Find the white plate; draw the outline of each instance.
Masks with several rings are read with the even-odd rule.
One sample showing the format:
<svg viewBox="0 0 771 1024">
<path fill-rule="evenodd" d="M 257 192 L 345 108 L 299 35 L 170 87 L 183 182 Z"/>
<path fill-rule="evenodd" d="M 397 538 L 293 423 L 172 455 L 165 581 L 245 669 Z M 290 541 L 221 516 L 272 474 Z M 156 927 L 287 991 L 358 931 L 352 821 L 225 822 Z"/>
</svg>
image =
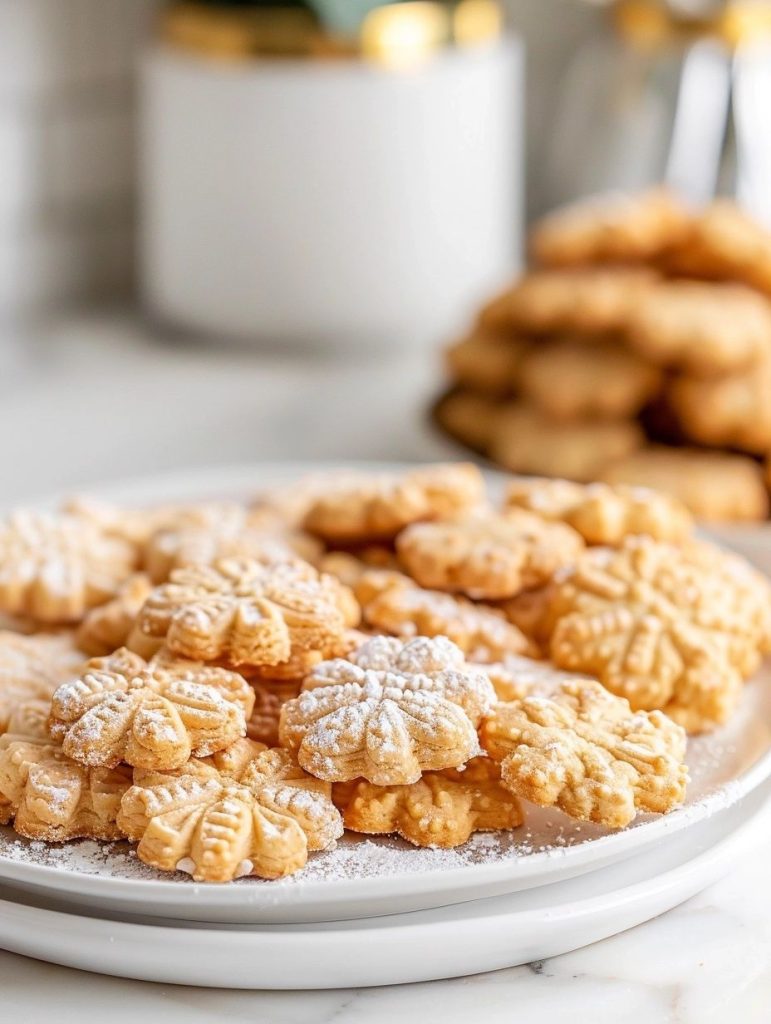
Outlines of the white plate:
<svg viewBox="0 0 771 1024">
<path fill-rule="evenodd" d="M 766 792 L 758 791 L 715 819 L 704 820 L 666 845 L 600 872 L 507 897 L 470 902 L 460 906 L 364 921 L 298 926 L 217 927 L 143 919 L 115 920 L 70 914 L 19 901 L 17 893 L 0 892 L 0 946 L 11 951 L 71 967 L 148 981 L 213 987 L 293 989 L 342 988 L 426 981 L 489 971 L 559 955 L 633 927 L 683 902 L 722 876 L 768 823 Z"/>
<path fill-rule="evenodd" d="M 528 808 L 526 826 L 511 833 L 480 834 L 455 852 L 417 850 L 393 839 L 343 840 L 335 851 L 314 855 L 303 872 L 277 883 L 246 879 L 228 886 L 196 885 L 186 875 L 163 876 L 139 865 L 125 845 L 108 848 L 91 842 L 52 848 L 21 840 L 8 829 L 0 829 L 0 880 L 32 892 L 46 892 L 85 907 L 199 921 L 235 923 L 275 923 L 335 921 L 420 910 L 533 888 L 602 868 L 664 841 L 731 806 L 771 776 L 771 671 L 768 667 L 747 687 L 738 713 L 723 730 L 690 743 L 688 758 L 692 778 L 685 807 L 664 817 L 640 816 L 632 827 L 613 834 L 598 826 L 577 823 L 555 811 Z M 320 466 L 267 465 L 185 473 L 170 477 L 112 485 L 98 491 L 105 496 L 136 503 L 217 496 L 244 497 L 278 481 L 289 480 Z"/>
</svg>

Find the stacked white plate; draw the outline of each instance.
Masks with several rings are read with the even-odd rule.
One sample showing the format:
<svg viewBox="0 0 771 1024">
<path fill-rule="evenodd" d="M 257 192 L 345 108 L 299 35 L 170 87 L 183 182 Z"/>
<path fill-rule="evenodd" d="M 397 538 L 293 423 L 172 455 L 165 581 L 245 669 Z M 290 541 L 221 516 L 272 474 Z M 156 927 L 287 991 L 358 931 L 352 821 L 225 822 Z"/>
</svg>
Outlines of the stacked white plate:
<svg viewBox="0 0 771 1024">
<path fill-rule="evenodd" d="M 162 876 L 141 865 L 127 846 L 82 842 L 54 848 L 20 839 L 9 828 L 0 828 L 0 947 L 60 964 L 115 975 L 170 983 L 247 988 L 335 988 L 419 981 L 477 973 L 558 955 L 632 927 L 682 902 L 719 878 L 771 823 L 767 800 L 771 792 L 771 672 L 766 668 L 747 686 L 739 713 L 718 733 L 690 741 L 688 757 L 691 779 L 686 806 L 664 817 L 640 816 L 632 827 L 615 833 L 529 806 L 525 826 L 510 833 L 480 833 L 456 851 L 418 850 L 391 838 L 345 838 L 334 851 L 314 855 L 302 873 L 275 883 L 246 878 L 227 886 L 199 886 L 184 875 Z M 138 503 L 190 497 L 246 497 L 268 483 L 298 475 L 300 468 L 250 467 L 126 485 L 103 494 Z"/>
</svg>

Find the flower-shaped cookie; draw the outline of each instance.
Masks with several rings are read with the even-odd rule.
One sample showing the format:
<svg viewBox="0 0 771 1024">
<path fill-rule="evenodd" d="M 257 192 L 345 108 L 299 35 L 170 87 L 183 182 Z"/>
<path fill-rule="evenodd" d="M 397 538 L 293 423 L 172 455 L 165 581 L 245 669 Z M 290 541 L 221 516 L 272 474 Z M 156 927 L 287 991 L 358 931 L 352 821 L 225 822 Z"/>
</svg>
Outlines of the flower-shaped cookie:
<svg viewBox="0 0 771 1024">
<path fill-rule="evenodd" d="M 65 753 L 81 764 L 112 767 L 122 762 L 138 767 L 159 770 L 177 769 L 192 756 L 204 756 L 226 747 L 246 733 L 246 723 L 254 705 L 254 692 L 240 675 L 223 669 L 191 663 L 168 661 L 147 664 L 129 652 L 117 652 L 127 663 L 116 668 L 116 659 L 95 659 L 82 677 L 59 687 L 53 695 L 49 725 L 52 737 L 61 741 Z"/>
<path fill-rule="evenodd" d="M 421 586 L 441 590 L 461 592 L 478 599 L 502 599 L 545 583 L 557 569 L 575 560 L 584 546 L 581 537 L 564 523 L 550 523 L 535 514 L 518 509 L 499 514 L 484 514 L 441 523 L 417 524 L 406 529 L 396 541 L 399 557 L 409 573 Z"/>
<path fill-rule="evenodd" d="M 235 666 L 277 666 L 302 652 L 317 652 L 324 656 L 337 654 L 346 629 L 358 623 L 358 607 L 350 591 L 332 577 L 320 574 L 311 566 L 300 561 L 273 563 L 254 560 L 223 559 L 210 566 L 197 566 L 173 571 L 170 583 L 159 586 L 151 593 L 139 615 L 135 630 L 142 636 L 166 645 L 174 654 L 200 661 L 223 661 Z"/>
<path fill-rule="evenodd" d="M 143 862 L 164 871 L 180 870 L 191 874 L 196 881 L 223 882 L 248 875 L 274 879 L 293 873 L 305 865 L 308 851 L 328 849 L 343 832 L 341 817 L 331 801 L 331 786 L 302 772 L 287 751 L 241 743 L 234 758 L 224 755 L 207 763 L 192 761 L 178 776 L 151 776 L 140 780 L 124 796 L 118 822 L 129 838 L 138 842 L 137 854 Z"/>
<path fill-rule="evenodd" d="M 455 643 L 472 661 L 485 662 L 498 660 L 509 653 L 533 652 L 533 645 L 516 626 L 507 621 L 502 611 L 474 603 L 464 598 L 438 591 L 425 590 L 401 573 L 374 570 L 364 573 L 354 591 L 361 605 L 365 624 L 374 631 L 380 631 L 402 637 L 425 636 L 445 636 Z"/>
<path fill-rule="evenodd" d="M 742 675 L 755 668 L 760 639 L 755 600 L 707 559 L 702 565 L 684 549 L 643 537 L 630 537 L 616 550 L 597 548 L 588 552 L 556 582 L 552 613 L 555 625 L 550 644 L 552 658 L 558 666 L 587 673 L 599 679 L 608 689 L 627 698 L 634 709 L 662 708 L 691 731 L 700 731 L 725 721 L 734 708 L 740 691 Z"/>
<path fill-rule="evenodd" d="M 69 759 L 56 744 L 39 738 L 10 735 L 0 749 L 0 823 L 11 822 L 18 833 L 27 837 L 48 842 L 59 842 L 76 838 L 115 840 L 123 835 L 115 823 L 122 796 L 131 784 L 131 771 L 123 765 L 117 768 L 86 767 Z"/>
<path fill-rule="evenodd" d="M 639 810 L 667 813 L 683 801 L 688 776 L 684 760 L 686 741 L 684 730 L 659 711 L 634 713 L 625 699 L 613 695 L 595 681 L 578 679 L 563 682 L 551 696 L 533 695 L 516 702 L 498 704 L 479 732 L 484 748 L 501 763 L 502 784 L 521 797 L 546 807 L 555 806 L 573 817 L 617 828 L 627 825 Z"/>
<path fill-rule="evenodd" d="M 575 529 L 588 544 L 618 545 L 627 535 L 648 535 L 658 540 L 678 542 L 688 538 L 692 529 L 692 517 L 684 505 L 671 495 L 641 487 L 595 483 L 584 485 L 567 480 L 525 479 L 511 484 L 507 490 L 506 501 L 509 506 L 524 508 L 552 521 L 563 521 Z"/>
<path fill-rule="evenodd" d="M 0 611 L 17 616 L 26 616 L 43 623 L 78 622 L 88 609 L 110 598 L 121 582 L 129 576 L 135 566 L 136 552 L 131 544 L 103 532 L 90 521 L 74 516 L 20 510 L 0 524 L 0 563 L 3 569 L 0 584 Z"/>
<path fill-rule="evenodd" d="M 108 655 L 125 645 L 130 635 L 139 612 L 152 589 L 150 578 L 145 573 L 138 573 L 128 578 L 119 588 L 115 596 L 108 602 L 90 610 L 85 616 L 76 633 L 76 642 L 80 650 L 92 657 L 99 657 Z"/>
<path fill-rule="evenodd" d="M 424 774 L 421 779 L 411 785 L 379 787 L 362 780 L 346 783 L 337 783 L 333 788 L 333 801 L 342 810 L 345 827 L 353 831 L 368 834 L 396 833 L 418 847 L 452 848 L 466 842 L 474 831 L 510 830 L 522 824 L 523 818 L 518 798 L 500 784 L 500 770 L 496 762 L 487 757 L 478 757 L 471 760 L 462 771 L 452 769 Z"/>
<path fill-rule="evenodd" d="M 410 523 L 444 518 L 479 504 L 484 494 L 484 483 L 480 471 L 470 464 L 428 466 L 400 474 L 352 474 L 350 480 L 331 483 L 328 491 L 312 504 L 305 518 L 305 527 L 312 533 L 329 541 L 340 543 L 359 543 L 378 540 L 389 540 Z"/>
<path fill-rule="evenodd" d="M 459 648 L 445 638 L 417 638 L 407 642 L 394 638 L 376 637 L 350 655 L 350 661 L 338 659 L 320 664 L 304 681 L 305 691 L 282 707 L 279 734 L 282 744 L 297 754 L 299 763 L 315 776 L 332 781 L 347 781 L 360 776 L 377 785 L 397 785 L 414 783 L 424 771 L 460 766 L 479 752 L 475 726 L 496 698 L 487 676 L 466 664 Z"/>
<path fill-rule="evenodd" d="M 301 688 L 301 680 L 267 680 L 253 683 L 255 702 L 252 713 L 247 723 L 247 736 L 251 739 L 272 746 L 278 745 L 278 731 L 281 709 L 286 702 L 298 696 Z"/>
<path fill-rule="evenodd" d="M 33 699 L 48 700 L 56 687 L 64 681 L 77 675 L 84 663 L 83 655 L 73 647 L 71 635 L 67 633 L 54 634 L 22 635 L 7 631 L 0 631 L 0 733 L 6 731 L 10 717 L 18 704 Z"/>
<path fill-rule="evenodd" d="M 488 676 L 500 701 L 515 701 L 532 694 L 549 694 L 555 691 L 563 681 L 585 678 L 558 669 L 549 662 L 512 654 L 507 656 L 500 661 L 480 666 Z"/>
</svg>

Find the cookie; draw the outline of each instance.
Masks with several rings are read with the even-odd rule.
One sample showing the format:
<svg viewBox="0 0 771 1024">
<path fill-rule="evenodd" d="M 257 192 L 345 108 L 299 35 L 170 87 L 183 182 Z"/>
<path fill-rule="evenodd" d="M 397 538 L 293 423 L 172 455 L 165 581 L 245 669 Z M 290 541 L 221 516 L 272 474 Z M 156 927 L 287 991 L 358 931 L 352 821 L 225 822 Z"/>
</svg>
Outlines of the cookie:
<svg viewBox="0 0 771 1024">
<path fill-rule="evenodd" d="M 566 332 L 590 336 L 616 333 L 625 330 L 632 310 L 657 280 L 656 274 L 647 268 L 604 267 L 563 270 L 536 270 L 521 278 L 505 293 L 492 301 L 480 312 L 479 329 L 492 332 L 522 332 L 536 334 L 548 334 Z"/>
<path fill-rule="evenodd" d="M 71 633 L 40 634 L 27 636 L 3 630 L 0 634 L 0 734 L 9 729 L 9 722 L 17 706 L 23 702 L 33 700 L 50 700 L 51 695 L 60 684 L 78 674 L 85 660 L 81 652 L 74 647 Z"/>
<path fill-rule="evenodd" d="M 0 611 L 13 616 L 27 616 L 38 622 L 48 624 L 77 623 L 89 609 L 109 599 L 134 570 L 137 552 L 129 542 L 109 535 L 85 519 L 70 515 L 23 510 L 15 513 L 0 523 L 0 561 L 4 567 L 0 585 Z"/>
<path fill-rule="evenodd" d="M 440 398 L 433 408 L 433 418 L 443 431 L 465 446 L 482 453 L 486 452 L 495 431 L 496 418 L 501 405 L 487 396 L 461 389 L 449 392 Z"/>
<path fill-rule="evenodd" d="M 524 355 L 529 347 L 529 340 L 510 334 L 497 334 L 490 332 L 475 331 L 447 349 L 445 353 L 445 361 L 451 380 L 456 384 L 473 391 L 493 396 L 505 396 L 512 393 L 518 381 L 518 371 Z"/>
<path fill-rule="evenodd" d="M 281 744 L 297 755 L 300 765 L 317 777 L 333 781 L 349 781 L 359 776 L 377 785 L 406 785 L 417 781 L 424 771 L 460 766 L 479 753 L 475 726 L 496 698 L 488 677 L 465 663 L 462 652 L 446 638 L 417 638 L 406 642 L 395 638 L 378 637 L 366 643 L 346 661 L 340 659 L 322 663 L 305 680 L 303 694 L 283 706 L 279 730 Z"/>
<path fill-rule="evenodd" d="M 752 454 L 764 454 L 771 449 L 771 358 L 743 372 L 710 379 L 683 376 L 672 381 L 667 390 L 667 398 L 684 434 L 693 441 L 711 446 L 730 447 Z"/>
<path fill-rule="evenodd" d="M 128 652 L 121 652 L 127 663 L 118 670 L 108 659 L 92 661 L 84 675 L 57 688 L 52 697 L 49 724 L 52 737 L 61 742 L 64 753 L 79 763 L 90 766 L 114 767 L 120 763 L 155 770 L 171 770 L 181 767 L 192 756 L 204 756 L 226 747 L 246 733 L 246 724 L 254 704 L 254 693 L 246 681 L 238 674 L 222 669 L 186 662 L 165 661 L 146 664 Z"/>
<path fill-rule="evenodd" d="M 139 860 L 161 871 L 184 871 L 198 882 L 225 882 L 249 875 L 273 879 L 291 874 L 305 865 L 309 851 L 327 849 L 344 832 L 340 816 L 330 799 L 331 787 L 301 770 L 286 751 L 246 743 L 241 743 L 247 757 L 233 757 L 230 764 L 215 761 L 191 761 L 178 776 L 151 775 L 138 780 L 123 796 L 118 822 L 125 834 L 136 843 Z"/>
<path fill-rule="evenodd" d="M 558 568 L 573 561 L 583 548 L 583 542 L 575 531 L 561 523 L 551 523 L 523 510 L 513 509 L 502 513 L 488 513 L 444 523 L 414 525 L 403 532 L 396 542 L 400 559 L 410 575 L 423 587 L 465 594 L 476 599 L 503 599 L 547 582 Z"/>
<path fill-rule="evenodd" d="M 748 596 L 730 582 L 730 574 L 688 555 L 687 550 L 646 537 L 628 537 L 618 549 L 591 548 L 556 580 L 552 605 L 554 625 L 550 643 L 551 658 L 558 667 L 590 674 L 615 694 L 625 697 L 636 710 L 662 709 L 693 732 L 707 730 L 726 721 L 736 707 L 744 675 L 756 665 L 761 638 L 749 621 L 745 624 Z"/>
<path fill-rule="evenodd" d="M 479 504 L 484 496 L 484 482 L 480 472 L 473 464 L 455 464 L 425 466 L 399 474 L 358 474 L 347 483 L 332 487 L 310 507 L 305 519 L 305 528 L 330 543 L 355 544 L 392 540 L 398 532 L 411 523 L 444 518 Z"/>
<path fill-rule="evenodd" d="M 593 346 L 565 340 L 540 343 L 523 358 L 520 373 L 520 390 L 524 396 L 547 415 L 556 420 L 591 419 L 621 419 L 634 416 L 658 391 L 661 381 L 660 371 L 629 350 L 614 342 L 599 342 Z"/>
<path fill-rule="evenodd" d="M 322 574 L 302 561 L 271 563 L 237 559 L 223 559 L 210 566 L 197 566 L 172 571 L 171 580 L 153 590 L 139 613 L 134 631 L 140 636 L 165 644 L 176 655 L 202 661 L 220 661 L 237 667 L 278 666 L 308 652 L 324 656 L 337 654 L 347 627 L 358 624 L 358 607 L 351 593 L 334 578 Z"/>
<path fill-rule="evenodd" d="M 545 807 L 556 807 L 576 819 L 595 822 L 610 828 L 621 828 L 629 824 L 639 811 L 666 813 L 683 803 L 688 777 L 684 759 L 686 743 L 685 731 L 659 711 L 645 712 L 633 711 L 628 702 L 592 680 L 564 680 L 551 696 L 530 696 L 516 702 L 498 704 L 479 732 L 485 749 L 501 763 L 501 783 L 521 798 Z"/>
<path fill-rule="evenodd" d="M 255 699 L 253 710 L 247 722 L 247 738 L 271 746 L 278 746 L 278 728 L 281 709 L 286 702 L 298 696 L 302 684 L 301 679 L 279 680 L 272 679 L 252 683 Z"/>
<path fill-rule="evenodd" d="M 542 266 L 563 267 L 601 263 L 643 263 L 656 260 L 687 236 L 692 220 L 691 215 L 670 191 L 664 188 L 657 188 L 633 195 L 606 195 L 584 200 L 556 210 L 537 222 L 530 235 L 530 252 L 534 261 Z"/>
<path fill-rule="evenodd" d="M 692 222 L 689 230 L 681 240 L 667 255 L 666 266 L 669 271 L 691 277 L 703 277 L 709 279 L 739 281 L 771 297 L 771 233 L 729 199 L 719 199 L 710 204 Z"/>
<path fill-rule="evenodd" d="M 548 417 L 531 405 L 521 402 L 511 402 L 498 412 L 488 451 L 492 459 L 512 472 L 530 475 L 552 476 L 588 482 L 597 478 L 604 468 L 641 447 L 644 441 L 642 429 L 637 423 L 627 420 L 582 421 L 560 422 Z"/>
<path fill-rule="evenodd" d="M 519 800 L 501 785 L 499 767 L 489 757 L 476 757 L 460 771 L 452 769 L 438 772 L 428 772 L 412 785 L 382 787 L 360 780 L 349 783 L 337 783 L 333 788 L 333 800 L 342 812 L 345 827 L 354 832 L 368 834 L 397 834 L 417 847 L 453 848 L 467 841 L 474 832 L 509 830 L 522 825 L 523 817 Z"/>
<path fill-rule="evenodd" d="M 478 662 L 496 661 L 508 654 L 533 652 L 534 646 L 517 627 L 508 622 L 503 612 L 444 592 L 422 588 L 407 576 L 394 572 L 371 570 L 363 574 L 355 588 L 356 595 L 361 604 L 364 623 L 371 631 L 406 638 L 417 636 L 445 636 L 458 646 L 470 660 Z"/>
<path fill-rule="evenodd" d="M 611 464 L 601 473 L 602 479 L 613 485 L 624 484 L 649 487 L 675 496 L 697 518 L 708 522 L 757 521 L 768 516 L 768 498 L 761 470 L 756 462 L 743 456 L 685 448 L 681 449 L 653 446 L 632 454 Z"/>
<path fill-rule="evenodd" d="M 484 670 L 492 683 L 499 701 L 508 702 L 518 700 L 533 694 L 552 694 L 562 682 L 579 678 L 575 673 L 569 673 L 559 670 L 551 662 L 518 655 L 507 655 L 499 662 L 484 665 Z"/>
<path fill-rule="evenodd" d="M 618 545 L 628 535 L 643 534 L 659 540 L 680 541 L 690 536 L 693 524 L 691 515 L 683 504 L 671 495 L 641 487 L 595 483 L 585 485 L 563 480 L 525 479 L 515 481 L 507 487 L 505 505 L 530 510 L 551 521 L 563 521 L 578 532 L 588 544 Z"/>
<path fill-rule="evenodd" d="M 630 314 L 626 336 L 630 346 L 646 359 L 660 366 L 679 369 L 698 377 L 712 377 L 740 370 L 771 355 L 771 304 L 763 297 L 743 286 L 735 284 L 718 284 L 688 281 L 660 282 L 640 296 Z"/>
<path fill-rule="evenodd" d="M 132 630 L 139 612 L 152 589 L 152 582 L 145 573 L 139 573 L 130 577 L 120 585 L 114 597 L 106 603 L 87 612 L 76 633 L 76 643 L 79 649 L 91 657 L 105 656 L 125 645 Z"/>
</svg>

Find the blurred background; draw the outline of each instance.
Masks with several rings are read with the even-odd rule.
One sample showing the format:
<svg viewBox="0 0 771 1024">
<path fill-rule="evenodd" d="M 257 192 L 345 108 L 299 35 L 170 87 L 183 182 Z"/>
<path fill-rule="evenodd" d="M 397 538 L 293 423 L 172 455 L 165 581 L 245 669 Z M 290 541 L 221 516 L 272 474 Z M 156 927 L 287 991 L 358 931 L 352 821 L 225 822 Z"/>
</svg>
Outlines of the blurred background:
<svg viewBox="0 0 771 1024">
<path fill-rule="evenodd" d="M 464 450 L 434 427 L 428 411 L 442 383 L 443 348 L 465 331 L 476 310 L 523 267 L 527 226 L 556 205 L 609 190 L 631 192 L 666 180 L 687 203 L 702 204 L 718 193 L 734 196 L 760 226 L 769 222 L 771 63 L 768 58 L 771 4 L 686 0 L 532 0 L 376 3 L 365 0 L 165 3 L 160 0 L 3 0 L 0 17 L 0 424 L 7 438 L 0 457 L 0 497 L 14 500 L 94 482 L 187 466 L 266 459 L 408 459 L 456 456 Z"/>
</svg>

